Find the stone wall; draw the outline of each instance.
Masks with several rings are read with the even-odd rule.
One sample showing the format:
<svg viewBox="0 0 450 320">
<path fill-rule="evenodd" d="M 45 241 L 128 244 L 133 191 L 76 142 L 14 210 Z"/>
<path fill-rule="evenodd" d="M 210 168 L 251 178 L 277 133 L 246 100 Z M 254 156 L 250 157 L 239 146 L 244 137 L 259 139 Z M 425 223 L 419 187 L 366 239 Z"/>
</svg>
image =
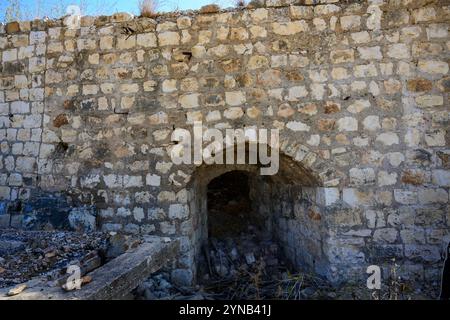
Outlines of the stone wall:
<svg viewBox="0 0 450 320">
<path fill-rule="evenodd" d="M 59 20 L 12 23 L 0 27 L 0 225 L 29 228 L 72 227 L 95 227 L 105 230 L 182 237 L 185 256 L 174 271 L 180 276 L 196 262 L 192 247 L 199 238 L 200 204 L 206 202 L 196 192 L 200 180 L 196 166 L 173 165 L 168 153 L 172 146 L 171 134 L 175 128 L 192 129 L 193 120 L 202 120 L 204 125 L 221 129 L 249 127 L 280 128 L 281 154 L 297 165 L 289 167 L 286 183 L 270 191 L 273 215 L 284 215 L 278 225 L 295 259 L 312 262 L 320 256 L 317 271 L 334 280 L 362 277 L 367 265 L 378 264 L 388 269 L 395 257 L 404 276 L 432 285 L 438 281 L 444 243 L 449 239 L 450 218 L 449 203 L 450 172 L 449 167 L 449 35 L 450 4 L 444 0 L 379 0 L 357 1 L 268 0 L 253 2 L 252 7 L 218 12 L 210 10 L 166 14 L 152 19 L 119 14 L 109 17 L 82 17 L 80 29 L 69 29 Z M 305 198 L 301 187 L 308 184 L 314 196 Z"/>
</svg>

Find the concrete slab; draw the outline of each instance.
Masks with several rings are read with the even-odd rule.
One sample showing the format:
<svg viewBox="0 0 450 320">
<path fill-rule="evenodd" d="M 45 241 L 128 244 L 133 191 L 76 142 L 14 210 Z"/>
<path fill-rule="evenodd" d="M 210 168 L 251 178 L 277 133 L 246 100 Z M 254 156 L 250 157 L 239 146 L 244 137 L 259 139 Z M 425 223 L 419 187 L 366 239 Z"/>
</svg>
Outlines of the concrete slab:
<svg viewBox="0 0 450 320">
<path fill-rule="evenodd" d="M 125 253 L 107 263 L 88 274 L 92 278 L 92 282 L 85 285 L 79 290 L 70 292 L 66 292 L 59 286 L 50 286 L 42 280 L 36 279 L 29 281 L 25 290 L 16 296 L 8 297 L 7 293 L 11 288 L 0 289 L 0 300 L 108 300 L 125 299 L 128 294 L 153 273 L 162 268 L 167 262 L 176 257 L 179 250 L 179 242 L 175 239 L 156 237 L 147 237 L 144 243 L 135 249 Z"/>
</svg>

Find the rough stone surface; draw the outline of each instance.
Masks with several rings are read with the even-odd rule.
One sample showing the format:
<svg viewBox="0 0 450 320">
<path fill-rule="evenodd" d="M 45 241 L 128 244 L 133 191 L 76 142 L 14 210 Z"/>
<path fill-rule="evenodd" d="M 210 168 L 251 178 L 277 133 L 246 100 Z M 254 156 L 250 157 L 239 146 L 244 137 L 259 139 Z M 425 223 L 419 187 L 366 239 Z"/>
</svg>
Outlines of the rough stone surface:
<svg viewBox="0 0 450 320">
<path fill-rule="evenodd" d="M 170 160 L 171 134 L 176 127 L 192 130 L 192 123 L 197 120 L 217 129 L 262 127 L 280 129 L 281 166 L 279 175 L 271 180 L 273 193 L 261 202 L 261 212 L 273 214 L 280 243 L 295 265 L 306 265 L 318 273 L 336 281 L 366 276 L 364 266 L 378 263 L 388 269 L 393 255 L 400 266 L 422 266 L 421 279 L 428 277 L 426 283 L 437 283 L 441 261 L 438 257 L 449 234 L 449 67 L 448 4 L 444 1 L 422 1 L 420 6 L 408 1 L 306 1 L 307 5 L 298 7 L 297 1 L 272 1 L 257 8 L 235 9 L 232 13 L 215 8 L 184 15 L 163 15 L 149 27 L 147 19 L 118 14 L 112 17 L 92 18 L 92 23 L 76 32 L 56 32 L 55 25 L 63 26 L 63 21 L 42 21 L 30 29 L 13 23 L 0 30 L 0 225 L 39 228 L 75 225 L 127 233 L 148 233 L 159 236 L 174 235 L 186 237 L 186 244 L 174 270 L 191 270 L 195 278 L 195 262 L 206 233 L 202 230 L 207 214 L 200 206 L 206 196 L 201 186 L 206 186 L 213 174 L 199 175 L 204 166 L 216 174 L 223 172 L 207 166 L 177 165 Z M 412 240 L 407 230 L 422 227 L 427 237 Z M 136 31 L 129 36 L 123 34 L 125 26 Z M 178 276 L 186 280 L 187 271 Z"/>
</svg>

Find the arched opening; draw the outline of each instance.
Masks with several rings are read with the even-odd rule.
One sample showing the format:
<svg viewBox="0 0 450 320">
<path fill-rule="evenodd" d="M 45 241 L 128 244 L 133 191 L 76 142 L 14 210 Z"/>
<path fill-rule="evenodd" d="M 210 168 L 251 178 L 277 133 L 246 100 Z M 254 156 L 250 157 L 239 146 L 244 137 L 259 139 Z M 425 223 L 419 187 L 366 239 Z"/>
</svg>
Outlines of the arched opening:
<svg viewBox="0 0 450 320">
<path fill-rule="evenodd" d="M 285 274 L 294 273 L 298 270 L 319 273 L 326 263 L 322 250 L 324 230 L 324 222 L 321 218 L 318 203 L 319 180 L 299 163 L 284 155 L 280 155 L 280 171 L 272 176 L 264 176 L 260 174 L 260 166 L 247 164 L 237 165 L 202 165 L 197 168 L 190 185 L 190 211 L 192 215 L 191 225 L 193 229 L 189 236 L 190 245 L 185 249 L 189 252 L 183 261 L 192 261 L 194 281 L 206 287 L 217 284 L 229 284 L 228 293 L 234 290 L 235 279 L 249 279 L 250 275 L 264 276 L 266 280 L 283 277 Z M 275 296 L 266 296 L 266 298 L 275 298 Z M 222 287 L 217 290 L 223 293 Z"/>
</svg>

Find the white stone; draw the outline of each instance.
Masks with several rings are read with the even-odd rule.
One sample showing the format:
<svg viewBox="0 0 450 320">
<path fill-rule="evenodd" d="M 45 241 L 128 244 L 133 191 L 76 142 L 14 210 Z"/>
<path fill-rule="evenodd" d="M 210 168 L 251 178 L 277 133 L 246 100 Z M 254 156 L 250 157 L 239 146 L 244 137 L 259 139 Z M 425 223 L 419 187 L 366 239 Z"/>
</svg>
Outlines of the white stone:
<svg viewBox="0 0 450 320">
<path fill-rule="evenodd" d="M 195 108 L 199 106 L 199 94 L 194 93 L 196 94 L 192 94 L 184 95 L 180 96 L 179 100 L 178 101 L 183 108 Z"/>
<path fill-rule="evenodd" d="M 444 62 L 445 61 L 427 60 L 419 60 L 418 65 L 419 70 L 426 73 L 433 74 L 444 74 L 444 75 L 448 73 L 449 69 L 448 63 Z"/>
<path fill-rule="evenodd" d="M 378 174 L 378 186 L 383 187 L 381 186 L 386 186 L 395 185 L 397 182 L 397 173 L 394 172 L 390 173 L 386 171 L 379 171 Z"/>
<path fill-rule="evenodd" d="M 357 168 L 353 168 L 349 170 L 350 182 L 353 185 L 359 186 L 366 185 L 374 184 L 375 182 L 375 173 L 373 169 L 371 168 L 362 168 L 364 169 Z"/>
<path fill-rule="evenodd" d="M 368 203 L 367 199 L 365 197 L 364 193 L 360 192 L 358 189 L 352 188 L 344 188 L 343 191 L 343 201 L 347 204 L 354 208 L 360 207 L 363 205 L 367 205 Z"/>
<path fill-rule="evenodd" d="M 23 113 L 29 113 L 30 111 L 29 103 L 22 101 L 16 101 L 11 103 L 11 112 L 12 114 Z"/>
<path fill-rule="evenodd" d="M 432 180 L 434 184 L 439 186 L 446 187 L 450 187 L 450 171 L 448 170 L 439 170 L 437 169 L 432 171 Z"/>
<path fill-rule="evenodd" d="M 291 87 L 288 91 L 288 95 L 287 100 L 290 101 L 297 101 L 301 98 L 303 98 L 307 96 L 308 94 L 308 92 L 304 86 L 297 86 L 295 87 Z"/>
<path fill-rule="evenodd" d="M 319 146 L 320 142 L 320 135 L 316 134 L 317 135 L 311 135 L 308 141 L 306 142 L 310 145 L 313 146 Z"/>
<path fill-rule="evenodd" d="M 396 44 L 393 44 L 388 47 L 387 55 L 392 58 L 399 59 L 406 59 L 410 58 L 410 52 L 409 48 L 406 44 L 400 43 Z"/>
<path fill-rule="evenodd" d="M 206 116 L 206 121 L 209 122 L 213 122 L 221 120 L 221 115 L 220 111 L 216 110 L 212 111 L 210 111 Z"/>
<path fill-rule="evenodd" d="M 420 190 L 419 191 L 419 201 L 421 204 L 442 203 L 448 203 L 449 201 L 448 192 L 443 189 L 422 189 Z"/>
<path fill-rule="evenodd" d="M 415 99 L 418 106 L 426 108 L 431 107 L 440 106 L 444 104 L 444 100 L 443 96 L 435 95 L 425 95 L 417 97 Z"/>
<path fill-rule="evenodd" d="M 363 121 L 363 125 L 365 130 L 371 131 L 375 131 L 381 129 L 381 126 L 379 120 L 379 116 L 367 116 Z"/>
<path fill-rule="evenodd" d="M 17 54 L 17 49 L 9 49 L 11 50 L 7 50 L 3 51 L 2 56 L 3 63 L 4 62 L 9 62 L 17 60 L 18 55 Z"/>
<path fill-rule="evenodd" d="M 325 206 L 329 206 L 334 204 L 340 200 L 340 192 L 338 188 L 321 188 L 321 190 L 323 193 L 323 203 Z"/>
<path fill-rule="evenodd" d="M 359 113 L 368 108 L 370 108 L 371 105 L 369 100 L 357 100 L 346 109 L 351 113 Z"/>
<path fill-rule="evenodd" d="M 164 80 L 162 84 L 162 90 L 164 93 L 168 93 L 175 92 L 177 89 L 177 80 L 175 79 L 167 79 L 169 80 Z"/>
<path fill-rule="evenodd" d="M 385 133 L 381 133 L 381 134 L 377 136 L 376 141 L 381 143 L 387 146 L 390 146 L 395 144 L 399 144 L 399 138 L 397 134 L 393 132 L 387 132 Z"/>
<path fill-rule="evenodd" d="M 373 60 L 373 59 L 377 60 L 381 60 L 383 57 L 379 46 L 374 46 L 376 47 L 359 47 L 358 49 L 361 59 L 369 60 Z"/>
<path fill-rule="evenodd" d="M 141 176 L 131 176 L 125 175 L 123 178 L 123 183 L 125 188 L 140 187 L 144 186 L 143 185 L 142 178 Z"/>
<path fill-rule="evenodd" d="M 314 83 L 310 85 L 311 91 L 311 98 L 317 100 L 322 100 L 325 93 L 325 86 L 324 84 Z"/>
<path fill-rule="evenodd" d="M 370 34 L 366 31 L 363 31 L 359 32 L 353 33 L 352 32 L 351 37 L 353 40 L 355 42 L 359 44 L 360 43 L 365 43 L 369 42 L 371 38 L 370 39 Z"/>
<path fill-rule="evenodd" d="M 351 15 L 349 16 L 343 16 L 340 18 L 341 26 L 343 30 L 350 30 L 359 28 L 361 23 L 361 19 L 360 16 L 355 15 Z"/>
<path fill-rule="evenodd" d="M 174 32 L 168 31 L 167 32 L 163 32 L 158 34 L 159 45 L 162 46 L 174 46 L 179 45 L 180 41 L 180 36 L 178 32 Z"/>
<path fill-rule="evenodd" d="M 293 131 L 310 131 L 310 126 L 309 126 L 306 124 L 299 121 L 291 121 L 286 124 L 286 126 L 287 128 Z"/>
<path fill-rule="evenodd" d="M 157 47 L 157 38 L 155 34 L 153 33 L 144 33 L 142 34 L 138 34 L 137 37 L 137 45 L 139 46 L 148 48 L 149 47 Z"/>
<path fill-rule="evenodd" d="M 445 25 L 430 25 L 426 30 L 428 39 L 439 38 L 447 38 L 448 36 L 448 26 L 444 24 Z"/>
<path fill-rule="evenodd" d="M 231 106 L 238 106 L 243 105 L 246 101 L 245 93 L 240 91 L 235 91 L 233 92 L 226 92 L 225 95 L 225 99 L 227 104 Z"/>
<path fill-rule="evenodd" d="M 413 191 L 403 190 L 399 189 L 395 189 L 394 192 L 394 198 L 398 203 L 406 205 L 415 204 L 417 203 L 417 192 Z"/>
<path fill-rule="evenodd" d="M 244 113 L 241 107 L 231 107 L 233 108 L 229 108 L 224 111 L 224 117 L 228 119 L 232 120 L 240 118 L 244 115 Z"/>
<path fill-rule="evenodd" d="M 357 131 L 358 129 L 358 122 L 355 118 L 349 117 L 346 117 L 342 118 L 337 121 L 338 130 L 341 131 Z"/>
<path fill-rule="evenodd" d="M 446 144 L 445 134 L 445 130 L 441 130 L 437 129 L 439 130 L 435 130 L 427 132 L 426 131 L 425 137 L 425 141 L 428 146 L 434 147 L 441 146 L 445 146 Z"/>
<path fill-rule="evenodd" d="M 137 207 L 133 209 L 133 215 L 134 219 L 138 222 L 140 222 L 145 218 L 145 214 L 143 208 L 142 208 Z"/>
<path fill-rule="evenodd" d="M 286 22 L 284 22 L 279 23 L 279 22 L 272 23 L 273 32 L 278 35 L 286 36 L 291 35 L 298 34 L 296 33 L 307 31 L 308 29 L 308 25 L 306 21 L 302 20 L 298 21 Z"/>
<path fill-rule="evenodd" d="M 169 218 L 172 219 L 183 219 L 188 217 L 188 209 L 187 205 L 177 204 L 173 204 L 169 206 Z"/>
<path fill-rule="evenodd" d="M 147 174 L 146 179 L 146 184 L 150 186 L 152 186 L 159 187 L 161 183 L 161 177 L 159 175 L 151 174 Z"/>
</svg>

